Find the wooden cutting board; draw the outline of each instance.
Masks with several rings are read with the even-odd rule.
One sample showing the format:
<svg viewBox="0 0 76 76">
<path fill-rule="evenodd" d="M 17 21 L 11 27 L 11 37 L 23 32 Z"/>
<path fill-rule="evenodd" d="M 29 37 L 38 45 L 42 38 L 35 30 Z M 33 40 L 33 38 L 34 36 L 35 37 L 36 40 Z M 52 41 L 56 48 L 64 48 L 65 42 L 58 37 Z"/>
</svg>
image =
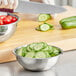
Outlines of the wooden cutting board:
<svg viewBox="0 0 76 76">
<path fill-rule="evenodd" d="M 73 29 L 63 30 L 60 25 L 59 22 L 60 19 L 71 16 L 75 16 L 76 14 L 76 8 L 71 8 L 73 7 L 66 6 L 65 9 L 66 7 L 67 11 L 59 14 L 58 15 L 55 19 L 47 21 L 47 23 L 49 23 L 55 25 L 54 28 L 55 26 L 55 30 L 52 30 L 45 32 L 36 31 L 35 28 L 36 27 L 40 24 L 42 23 L 37 22 L 36 17 L 38 15 L 30 15 L 22 14 L 18 13 L 17 15 L 19 15 L 21 19 L 19 23 L 18 24 L 17 30 L 16 31 L 14 35 L 8 40 L 2 43 L 0 43 L 0 63 L 5 62 L 16 60 L 15 56 L 12 54 L 12 50 L 17 47 L 23 45 L 28 44 L 34 42 L 44 41 L 51 44 L 52 45 L 58 46 L 59 47 L 63 49 L 64 51 L 72 49 L 76 49 L 76 29 Z"/>
</svg>

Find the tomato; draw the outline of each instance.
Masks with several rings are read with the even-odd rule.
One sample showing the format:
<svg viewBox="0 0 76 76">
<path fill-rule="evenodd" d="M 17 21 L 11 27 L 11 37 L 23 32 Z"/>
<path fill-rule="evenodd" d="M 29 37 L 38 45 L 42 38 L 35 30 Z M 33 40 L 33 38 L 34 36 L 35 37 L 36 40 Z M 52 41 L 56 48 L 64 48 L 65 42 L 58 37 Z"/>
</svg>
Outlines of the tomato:
<svg viewBox="0 0 76 76">
<path fill-rule="evenodd" d="M 0 20 L 2 20 L 6 18 L 6 15 L 0 15 Z"/>
<path fill-rule="evenodd" d="M 3 20 L 0 20 L 0 25 L 4 25 Z"/>
<path fill-rule="evenodd" d="M 16 22 L 18 20 L 16 19 L 18 18 L 14 17 L 12 18 L 12 22 Z"/>
<path fill-rule="evenodd" d="M 10 24 L 11 23 L 11 19 L 9 19 L 8 17 L 3 20 L 4 24 Z"/>
<path fill-rule="evenodd" d="M 0 25 L 9 24 L 17 21 L 17 18 L 9 15 L 0 15 Z"/>
<path fill-rule="evenodd" d="M 5 17 L 9 18 L 11 21 L 13 18 L 13 17 L 9 15 Z"/>
</svg>

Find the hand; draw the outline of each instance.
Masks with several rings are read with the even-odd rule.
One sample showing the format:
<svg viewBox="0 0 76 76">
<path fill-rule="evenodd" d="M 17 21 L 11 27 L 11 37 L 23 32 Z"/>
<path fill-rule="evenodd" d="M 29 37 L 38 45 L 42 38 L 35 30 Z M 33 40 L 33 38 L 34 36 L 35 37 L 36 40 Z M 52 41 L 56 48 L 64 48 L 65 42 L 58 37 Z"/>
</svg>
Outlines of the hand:
<svg viewBox="0 0 76 76">
<path fill-rule="evenodd" d="M 18 4 L 18 0 L 0 0 L 0 8 L 4 8 L 13 9 L 17 8 Z"/>
</svg>

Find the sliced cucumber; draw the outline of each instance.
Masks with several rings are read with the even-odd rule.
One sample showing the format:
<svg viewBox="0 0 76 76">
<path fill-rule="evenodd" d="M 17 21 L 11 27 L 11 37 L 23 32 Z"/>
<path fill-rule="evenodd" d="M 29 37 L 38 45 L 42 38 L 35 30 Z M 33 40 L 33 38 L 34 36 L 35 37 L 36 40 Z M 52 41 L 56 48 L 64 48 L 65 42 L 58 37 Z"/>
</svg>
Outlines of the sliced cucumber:
<svg viewBox="0 0 76 76">
<path fill-rule="evenodd" d="M 43 44 L 39 43 L 36 43 L 38 44 L 34 46 L 34 50 L 36 51 L 40 51 L 43 47 Z"/>
<path fill-rule="evenodd" d="M 49 25 L 44 23 L 45 24 L 40 25 L 40 30 L 43 31 L 47 31 L 51 28 L 50 27 Z"/>
<path fill-rule="evenodd" d="M 26 47 L 22 47 L 22 56 L 24 57 L 25 56 L 27 52 Z"/>
<path fill-rule="evenodd" d="M 52 53 L 53 51 L 53 50 L 52 46 L 49 45 L 47 46 L 42 50 L 45 52 Z"/>
<path fill-rule="evenodd" d="M 43 52 L 37 52 L 35 56 L 35 58 L 46 58 L 46 54 Z"/>
<path fill-rule="evenodd" d="M 54 51 L 52 52 L 56 55 L 60 54 L 59 53 L 59 49 L 58 49 L 54 47 L 53 49 Z"/>
<path fill-rule="evenodd" d="M 50 56 L 52 57 L 56 56 L 53 52 Z"/>
<path fill-rule="evenodd" d="M 31 51 L 33 50 L 29 47 L 31 46 L 29 44 L 26 48 L 26 50 L 30 52 Z"/>
<path fill-rule="evenodd" d="M 53 25 L 46 23 L 40 25 L 38 25 L 40 26 L 35 29 L 39 31 L 44 31 L 53 30 L 53 28 L 54 30 Z"/>
<path fill-rule="evenodd" d="M 49 47 L 47 45 L 43 50 L 45 53 L 47 51 L 48 53 Z"/>
<path fill-rule="evenodd" d="M 29 58 L 33 58 L 35 56 L 35 52 L 28 52 L 25 57 Z"/>
<path fill-rule="evenodd" d="M 31 43 L 29 47 L 33 50 L 34 48 L 37 44 L 38 43 L 32 43 L 32 45 Z"/>
<path fill-rule="evenodd" d="M 26 47 L 21 47 L 21 48 L 17 50 L 17 54 L 24 57 L 27 52 L 26 49 Z"/>
<path fill-rule="evenodd" d="M 31 58 L 46 58 L 56 56 L 60 54 L 61 52 L 62 51 L 58 48 L 53 46 L 51 46 L 44 42 L 36 42 L 38 43 L 33 43 L 26 46 L 27 47 L 22 47 L 16 50 L 16 53 L 21 56 Z"/>
<path fill-rule="evenodd" d="M 44 49 L 47 45 L 48 47 L 48 44 L 44 42 L 40 42 L 40 44 L 44 45 L 43 46 Z"/>
<path fill-rule="evenodd" d="M 46 21 L 52 18 L 50 14 L 40 14 L 38 20 L 39 21 Z"/>
<path fill-rule="evenodd" d="M 49 55 L 53 56 L 51 57 L 59 55 L 60 53 L 59 49 L 55 47 L 53 47 L 53 52 Z"/>
<path fill-rule="evenodd" d="M 49 45 L 48 46 L 48 52 L 51 53 L 53 52 L 53 47 Z"/>
<path fill-rule="evenodd" d="M 50 26 L 50 29 L 55 29 L 53 27 L 54 25 L 46 23 L 44 23 Z"/>
<path fill-rule="evenodd" d="M 47 58 L 50 57 L 51 57 L 49 53 L 46 51 L 45 53 Z"/>
<path fill-rule="evenodd" d="M 17 49 L 16 52 L 19 56 L 22 56 L 22 49 L 20 48 L 21 49 Z"/>
</svg>

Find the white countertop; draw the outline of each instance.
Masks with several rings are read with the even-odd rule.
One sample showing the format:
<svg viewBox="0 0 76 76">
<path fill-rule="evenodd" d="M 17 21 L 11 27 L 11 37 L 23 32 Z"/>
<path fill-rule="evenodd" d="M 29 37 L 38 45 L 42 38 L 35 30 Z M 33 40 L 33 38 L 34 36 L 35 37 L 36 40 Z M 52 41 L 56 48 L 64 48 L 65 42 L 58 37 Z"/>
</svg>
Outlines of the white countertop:
<svg viewBox="0 0 76 76">
<path fill-rule="evenodd" d="M 17 61 L 13 62 L 6 63 L 0 64 L 0 76 L 76 76 L 76 51 L 74 51 L 65 53 L 63 55 L 62 54 L 56 66 L 51 69 L 53 70 L 50 70 L 42 72 L 32 72 L 24 70 L 22 67 Z"/>
</svg>

